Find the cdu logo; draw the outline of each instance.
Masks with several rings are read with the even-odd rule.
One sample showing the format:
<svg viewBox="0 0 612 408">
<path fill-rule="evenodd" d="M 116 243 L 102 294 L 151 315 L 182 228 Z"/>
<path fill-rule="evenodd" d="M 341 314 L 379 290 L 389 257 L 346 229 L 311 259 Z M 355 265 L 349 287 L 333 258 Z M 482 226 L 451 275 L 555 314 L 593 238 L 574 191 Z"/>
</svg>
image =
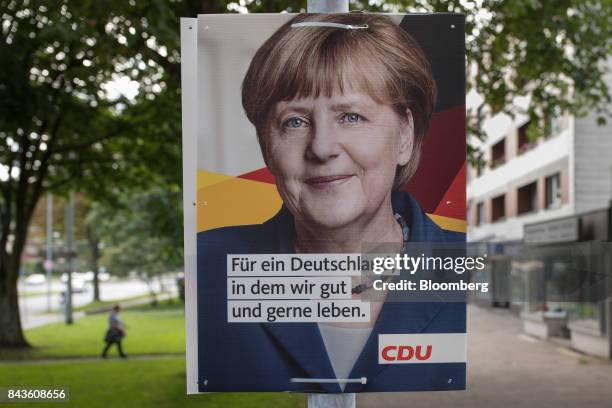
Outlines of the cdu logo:
<svg viewBox="0 0 612 408">
<path fill-rule="evenodd" d="M 391 345 L 383 348 L 381 354 L 382 358 L 386 361 L 408 361 L 414 358 L 420 361 L 425 361 L 429 359 L 432 353 L 432 344 L 420 345 L 415 346 L 407 345 Z"/>
<path fill-rule="evenodd" d="M 379 364 L 412 364 L 435 363 L 466 363 L 466 333 L 428 333 L 426 334 L 381 334 L 378 336 L 379 348 Z"/>
</svg>

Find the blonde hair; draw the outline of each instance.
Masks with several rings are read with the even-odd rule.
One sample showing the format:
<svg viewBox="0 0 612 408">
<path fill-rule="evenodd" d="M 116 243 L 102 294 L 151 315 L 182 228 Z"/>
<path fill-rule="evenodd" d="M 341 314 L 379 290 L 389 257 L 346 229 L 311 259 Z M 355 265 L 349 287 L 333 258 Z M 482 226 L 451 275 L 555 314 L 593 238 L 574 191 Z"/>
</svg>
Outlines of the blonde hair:
<svg viewBox="0 0 612 408">
<path fill-rule="evenodd" d="M 436 88 L 427 59 L 415 40 L 388 17 L 374 14 L 350 13 L 346 14 L 299 14 L 279 28 L 258 50 L 252 60 L 242 85 L 242 101 L 247 117 L 255 127 L 264 158 L 267 162 L 267 135 L 270 114 L 276 103 L 302 97 L 332 96 L 334 91 L 343 92 L 353 86 L 358 87 L 379 103 L 390 104 L 401 118 L 406 118 L 406 108 L 411 110 L 414 126 L 414 142 L 411 157 L 407 164 L 397 167 L 393 188 L 400 189 L 414 174 L 418 166 L 421 148 L 435 104 Z M 291 25 L 300 22 L 326 22 L 355 25 L 367 25 L 368 29 L 350 29 L 315 26 L 291 28 Z"/>
</svg>

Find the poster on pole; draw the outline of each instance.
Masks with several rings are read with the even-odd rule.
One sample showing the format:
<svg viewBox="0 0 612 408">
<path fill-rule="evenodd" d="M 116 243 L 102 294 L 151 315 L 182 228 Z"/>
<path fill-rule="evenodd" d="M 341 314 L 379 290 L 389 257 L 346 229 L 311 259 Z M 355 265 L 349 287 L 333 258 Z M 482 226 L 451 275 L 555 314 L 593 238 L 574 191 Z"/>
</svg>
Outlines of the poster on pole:
<svg viewBox="0 0 612 408">
<path fill-rule="evenodd" d="M 205 15 L 181 21 L 185 219 L 187 366 L 188 393 L 282 391 L 318 393 L 461 390 L 466 386 L 466 308 L 462 299 L 413 299 L 396 293 L 419 292 L 402 278 L 416 273 L 398 262 L 416 253 L 415 244 L 464 244 L 466 227 L 465 178 L 466 173 L 464 16 L 456 14 L 283 14 Z M 425 266 L 427 249 L 417 251 Z M 431 293 L 432 280 L 419 289 Z M 370 255 L 381 251 L 395 256 L 379 257 Z"/>
</svg>

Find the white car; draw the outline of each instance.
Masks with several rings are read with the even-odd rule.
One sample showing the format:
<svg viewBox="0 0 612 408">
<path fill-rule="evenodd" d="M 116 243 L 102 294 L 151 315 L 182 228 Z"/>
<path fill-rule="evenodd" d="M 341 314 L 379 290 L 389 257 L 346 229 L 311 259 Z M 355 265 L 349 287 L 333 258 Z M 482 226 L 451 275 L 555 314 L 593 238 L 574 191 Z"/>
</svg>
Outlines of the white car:
<svg viewBox="0 0 612 408">
<path fill-rule="evenodd" d="M 73 281 L 76 279 L 86 280 L 86 273 L 78 272 L 72 272 L 71 275 Z M 68 275 L 67 273 L 63 273 L 60 278 L 60 279 L 62 283 L 66 283 L 68 279 Z"/>
<path fill-rule="evenodd" d="M 77 278 L 72 280 L 72 292 L 75 293 L 82 293 L 86 291 L 87 290 L 84 279 L 79 278 Z"/>
<path fill-rule="evenodd" d="M 46 276 L 42 274 L 31 274 L 24 279 L 25 284 L 28 285 L 32 286 L 44 284 L 46 281 Z"/>
<path fill-rule="evenodd" d="M 87 291 L 85 279 L 83 279 L 83 273 L 73 272 L 72 275 L 72 293 L 81 293 Z M 60 279 L 62 283 L 67 283 L 68 277 L 68 273 L 62 274 Z"/>
<path fill-rule="evenodd" d="M 109 280 L 110 279 L 110 275 L 108 273 L 104 272 L 98 272 L 98 281 L 101 282 L 105 282 Z M 92 271 L 88 271 L 83 274 L 83 279 L 87 282 L 93 282 L 94 278 L 94 272 Z"/>
</svg>

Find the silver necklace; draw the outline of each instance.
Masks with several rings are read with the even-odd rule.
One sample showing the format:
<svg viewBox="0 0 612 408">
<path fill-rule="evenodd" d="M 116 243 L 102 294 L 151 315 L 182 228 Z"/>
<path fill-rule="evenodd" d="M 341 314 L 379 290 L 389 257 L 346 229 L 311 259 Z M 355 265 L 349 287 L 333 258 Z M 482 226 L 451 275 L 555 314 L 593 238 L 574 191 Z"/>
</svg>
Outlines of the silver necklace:
<svg viewBox="0 0 612 408">
<path fill-rule="evenodd" d="M 409 241 L 410 233 L 410 229 L 405 220 L 400 214 L 396 213 L 395 212 L 394 216 L 396 220 L 400 225 L 402 229 L 403 245 L 402 252 L 405 253 L 407 248 L 406 248 Z M 368 282 L 362 283 L 353 287 L 352 290 L 352 294 L 359 294 L 373 287 L 373 280 L 368 278 Z M 384 282 L 385 282 L 394 276 L 386 275 L 380 278 Z"/>
</svg>

